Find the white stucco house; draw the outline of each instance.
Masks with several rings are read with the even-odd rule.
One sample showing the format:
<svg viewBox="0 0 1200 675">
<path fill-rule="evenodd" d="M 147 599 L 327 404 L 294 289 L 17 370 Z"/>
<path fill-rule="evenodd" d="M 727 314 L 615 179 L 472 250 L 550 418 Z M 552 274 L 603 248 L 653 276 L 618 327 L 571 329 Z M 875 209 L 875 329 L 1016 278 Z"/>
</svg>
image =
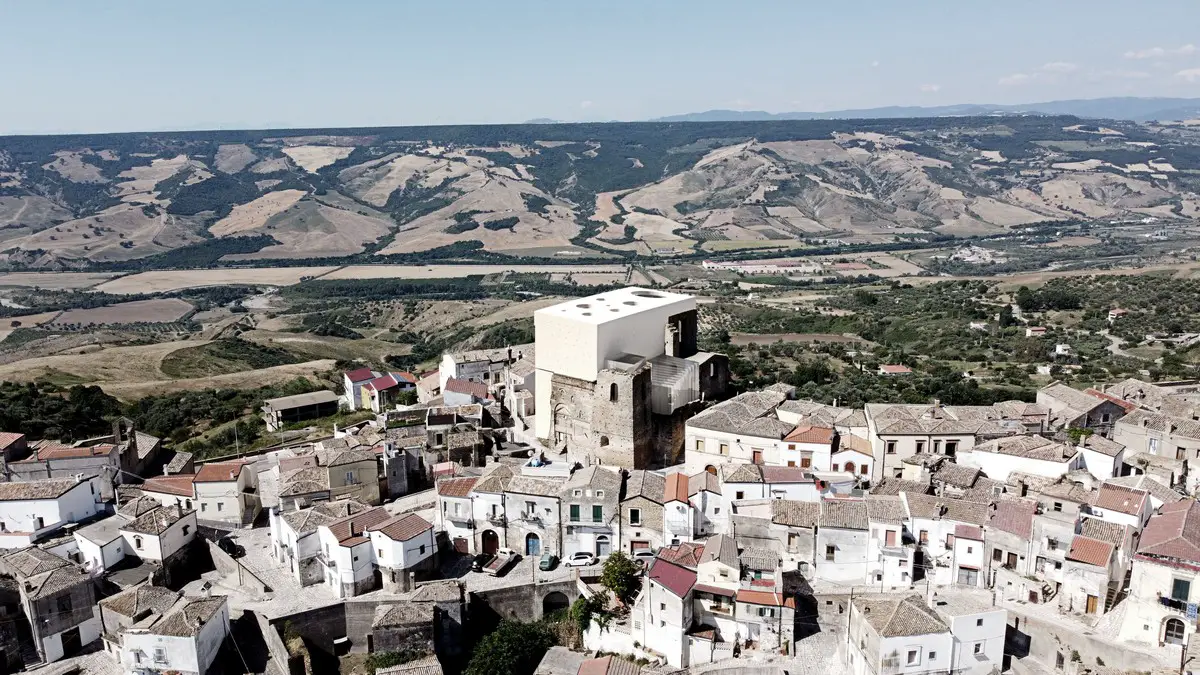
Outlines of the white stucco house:
<svg viewBox="0 0 1200 675">
<path fill-rule="evenodd" d="M 0 548 L 7 549 L 23 548 L 60 530 L 64 525 L 88 520 L 103 510 L 98 483 L 99 477 L 77 479 L 72 478 L 0 483 Z"/>
<path fill-rule="evenodd" d="M 120 636 L 120 661 L 127 673 L 174 673 L 201 675 L 209 671 L 229 633 L 229 611 L 227 599 L 223 596 L 207 597 L 185 597 L 164 614 L 152 616 L 124 629 Z"/>
</svg>

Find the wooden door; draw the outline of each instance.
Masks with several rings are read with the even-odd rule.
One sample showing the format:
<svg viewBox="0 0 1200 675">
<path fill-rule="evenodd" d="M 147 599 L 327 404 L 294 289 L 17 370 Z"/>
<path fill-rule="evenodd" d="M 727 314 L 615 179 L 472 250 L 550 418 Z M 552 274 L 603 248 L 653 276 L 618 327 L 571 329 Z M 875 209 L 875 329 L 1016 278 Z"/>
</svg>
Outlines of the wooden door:
<svg viewBox="0 0 1200 675">
<path fill-rule="evenodd" d="M 1097 613 L 1098 601 L 1098 596 L 1092 595 L 1088 595 L 1086 602 L 1086 614 L 1093 614 Z"/>
<path fill-rule="evenodd" d="M 761 450 L 756 449 L 752 451 L 752 462 L 757 465 L 764 465 L 763 454 Z"/>
</svg>

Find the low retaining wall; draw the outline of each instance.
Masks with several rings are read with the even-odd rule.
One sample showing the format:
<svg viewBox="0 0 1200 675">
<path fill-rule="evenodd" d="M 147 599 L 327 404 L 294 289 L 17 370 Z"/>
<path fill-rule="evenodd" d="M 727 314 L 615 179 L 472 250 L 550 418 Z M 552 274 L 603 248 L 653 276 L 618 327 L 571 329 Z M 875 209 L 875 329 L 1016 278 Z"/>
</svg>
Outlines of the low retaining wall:
<svg viewBox="0 0 1200 675">
<path fill-rule="evenodd" d="M 219 573 L 235 581 L 240 586 L 258 594 L 270 593 L 272 589 L 253 572 L 239 561 L 234 559 L 213 542 L 206 539 L 205 542 L 208 547 L 214 566 Z"/>
</svg>

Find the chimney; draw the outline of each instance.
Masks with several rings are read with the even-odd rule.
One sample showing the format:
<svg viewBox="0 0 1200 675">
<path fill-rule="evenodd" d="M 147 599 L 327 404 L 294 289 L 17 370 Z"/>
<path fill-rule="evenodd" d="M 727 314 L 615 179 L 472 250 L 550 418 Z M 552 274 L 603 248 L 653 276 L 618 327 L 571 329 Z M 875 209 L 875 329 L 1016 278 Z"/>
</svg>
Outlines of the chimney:
<svg viewBox="0 0 1200 675">
<path fill-rule="evenodd" d="M 938 510 L 938 514 L 939 518 L 945 516 L 948 510 L 946 504 L 941 502 L 936 503 L 936 507 Z"/>
</svg>

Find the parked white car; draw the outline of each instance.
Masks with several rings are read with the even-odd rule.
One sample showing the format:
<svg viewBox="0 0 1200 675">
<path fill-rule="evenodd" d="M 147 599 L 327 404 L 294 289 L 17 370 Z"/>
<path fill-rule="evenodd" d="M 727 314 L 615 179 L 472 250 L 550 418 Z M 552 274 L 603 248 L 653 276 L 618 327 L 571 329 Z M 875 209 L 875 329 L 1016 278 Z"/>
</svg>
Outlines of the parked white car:
<svg viewBox="0 0 1200 675">
<path fill-rule="evenodd" d="M 581 566 L 591 566 L 597 564 L 598 560 L 595 554 L 588 552 L 577 552 L 568 558 L 563 564 L 568 567 Z"/>
</svg>

